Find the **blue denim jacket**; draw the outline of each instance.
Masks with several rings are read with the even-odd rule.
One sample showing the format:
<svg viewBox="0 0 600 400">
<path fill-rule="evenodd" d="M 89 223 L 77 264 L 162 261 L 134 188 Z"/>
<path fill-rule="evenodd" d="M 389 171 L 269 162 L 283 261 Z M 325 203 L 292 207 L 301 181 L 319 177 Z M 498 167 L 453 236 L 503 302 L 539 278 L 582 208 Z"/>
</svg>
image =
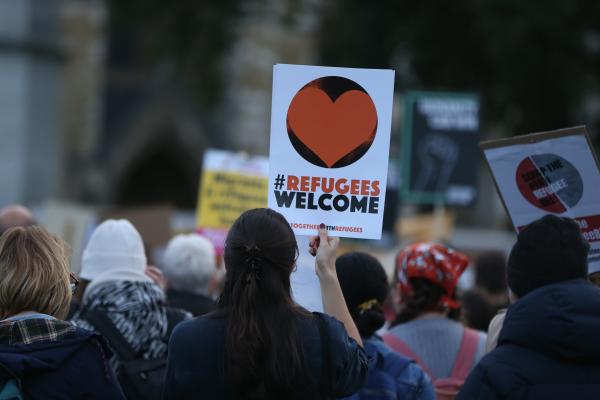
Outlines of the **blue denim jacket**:
<svg viewBox="0 0 600 400">
<path fill-rule="evenodd" d="M 369 371 L 366 384 L 355 395 L 345 398 L 345 400 L 374 400 L 378 399 L 385 400 L 399 399 L 404 400 L 435 400 L 434 389 L 431 380 L 415 362 L 395 352 L 385 345 L 379 337 L 374 336 L 363 341 L 364 347 L 370 358 L 375 359 Z"/>
</svg>

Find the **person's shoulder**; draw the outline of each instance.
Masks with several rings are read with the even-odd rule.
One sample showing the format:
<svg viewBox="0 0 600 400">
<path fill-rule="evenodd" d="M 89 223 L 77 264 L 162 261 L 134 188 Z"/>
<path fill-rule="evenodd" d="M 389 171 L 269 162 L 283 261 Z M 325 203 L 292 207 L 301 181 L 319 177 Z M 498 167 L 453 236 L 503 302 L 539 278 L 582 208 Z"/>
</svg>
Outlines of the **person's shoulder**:
<svg viewBox="0 0 600 400">
<path fill-rule="evenodd" d="M 225 326 L 227 321 L 225 317 L 218 315 L 215 313 L 210 313 L 205 315 L 189 319 L 178 324 L 175 331 L 186 331 L 195 330 L 210 329 L 214 327 Z"/>
<path fill-rule="evenodd" d="M 343 324 L 338 320 L 334 317 L 324 313 L 320 312 L 312 312 L 312 313 L 305 315 L 302 316 L 306 317 L 319 318 L 329 325 L 332 324 Z"/>
<path fill-rule="evenodd" d="M 74 342 L 78 342 L 85 343 L 81 350 L 90 350 L 103 356 L 104 357 L 109 357 L 113 355 L 113 352 L 107 339 L 103 335 L 93 330 L 92 324 L 88 330 L 88 328 L 72 321 L 60 321 L 62 326 L 70 325 L 72 327 L 74 334 Z"/>
<path fill-rule="evenodd" d="M 115 377 L 109 361 L 114 354 L 105 338 L 100 335 L 81 328 L 76 329 L 82 334 L 81 341 L 74 350 L 68 353 L 68 362 L 61 363 L 61 368 L 56 370 L 57 374 L 56 378 L 70 382 L 69 389 L 74 392 L 59 398 L 114 399 L 125 399 L 121 389 Z"/>
<path fill-rule="evenodd" d="M 419 392 L 423 397 L 418 398 L 428 399 L 433 398 L 433 391 L 431 381 L 429 377 L 415 361 L 395 352 L 376 336 L 363 341 L 364 347 L 368 354 L 373 360 L 372 371 L 377 371 L 378 374 L 383 374 L 395 382 L 397 392 L 407 398 L 415 398 Z"/>
<path fill-rule="evenodd" d="M 81 328 L 67 321 L 47 318 L 31 318 L 21 320 L 5 322 L 0 326 L 0 341 L 10 344 L 24 344 L 47 343 L 67 341 L 72 341 L 76 342 L 85 340 L 95 334 L 87 329 Z"/>
<path fill-rule="evenodd" d="M 317 332 L 321 329 L 326 330 L 323 333 L 319 332 L 319 336 L 324 333 L 330 347 L 330 351 L 334 356 L 344 358 L 348 353 L 352 349 L 359 347 L 355 340 L 349 336 L 343 323 L 331 316 L 323 313 L 316 312 L 312 314 L 312 318 L 307 318 L 306 321 L 312 321 L 311 325 L 313 325 L 312 332 Z"/>
<path fill-rule="evenodd" d="M 529 368 L 521 364 L 528 364 L 527 360 L 523 359 L 522 351 L 525 350 L 517 346 L 505 345 L 496 348 L 482 358 L 471 373 L 465 384 L 465 392 L 483 391 L 493 393 L 501 398 L 505 398 L 512 393 L 518 392 L 523 386 L 527 386 L 533 377 L 527 371 Z M 538 368 L 544 369 L 544 365 L 538 365 Z M 459 397 L 462 399 L 471 397 Z"/>
<path fill-rule="evenodd" d="M 373 356 L 371 353 L 370 348 L 375 348 L 377 352 L 377 356 L 382 358 L 383 362 L 383 369 L 387 371 L 392 375 L 397 378 L 404 374 L 406 369 L 413 365 L 417 365 L 413 360 L 401 354 L 394 351 L 382 341 L 372 340 L 368 340 L 364 342 L 365 348 L 370 355 Z M 421 371 L 422 374 L 422 370 L 417 366 L 416 370 Z"/>
<path fill-rule="evenodd" d="M 483 357 L 478 364 L 477 368 L 490 386 L 500 387 L 500 391 L 507 392 L 523 379 L 527 380 L 530 379 L 540 371 L 546 368 L 552 368 L 558 361 L 522 346 L 510 344 L 504 344 L 497 347 Z"/>
<path fill-rule="evenodd" d="M 433 398 L 433 385 L 430 378 L 416 362 L 410 360 L 406 366 L 394 375 L 397 385 L 401 388 L 409 388 L 417 392 L 421 393 L 425 392 L 430 393 L 430 397 L 425 396 L 424 398 Z"/>
<path fill-rule="evenodd" d="M 319 319 L 321 321 L 328 333 L 329 337 L 336 337 L 340 336 L 345 339 L 347 337 L 347 333 L 343 323 L 331 316 L 324 313 L 316 312 L 312 313 L 313 319 L 316 323 L 319 323 Z"/>
<path fill-rule="evenodd" d="M 174 329 L 171 338 L 171 342 L 175 342 L 181 340 L 193 339 L 195 341 L 199 338 L 205 338 L 217 335 L 223 335 L 226 328 L 227 322 L 225 318 L 212 313 L 206 315 L 190 319 L 177 324 Z"/>
</svg>

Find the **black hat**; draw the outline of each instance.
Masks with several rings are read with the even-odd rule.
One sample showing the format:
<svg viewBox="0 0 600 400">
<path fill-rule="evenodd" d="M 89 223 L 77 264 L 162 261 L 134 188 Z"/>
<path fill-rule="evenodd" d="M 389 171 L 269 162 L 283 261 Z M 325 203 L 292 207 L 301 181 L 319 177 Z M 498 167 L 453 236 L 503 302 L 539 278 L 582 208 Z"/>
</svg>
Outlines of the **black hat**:
<svg viewBox="0 0 600 400">
<path fill-rule="evenodd" d="M 587 257 L 589 249 L 589 245 L 582 236 L 579 227 L 573 220 L 552 215 L 547 215 L 542 218 L 531 223 L 518 235 L 517 241 L 512 249 L 508 260 L 507 271 L 507 277 L 508 285 L 512 291 L 520 297 L 542 286 L 572 279 L 583 278 L 587 277 Z"/>
</svg>

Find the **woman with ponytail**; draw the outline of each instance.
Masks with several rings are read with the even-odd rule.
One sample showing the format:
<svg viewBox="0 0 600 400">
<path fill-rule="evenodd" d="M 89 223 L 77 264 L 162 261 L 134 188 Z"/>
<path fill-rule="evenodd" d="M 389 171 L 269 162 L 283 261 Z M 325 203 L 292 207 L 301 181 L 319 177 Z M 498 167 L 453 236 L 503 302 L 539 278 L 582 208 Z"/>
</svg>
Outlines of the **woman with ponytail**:
<svg viewBox="0 0 600 400">
<path fill-rule="evenodd" d="M 410 400 L 434 400 L 435 396 L 430 379 L 414 361 L 396 353 L 388 347 L 376 333 L 385 323 L 384 312 L 382 306 L 388 296 L 389 288 L 387 277 L 385 271 L 377 259 L 365 253 L 354 252 L 342 255 L 336 261 L 336 269 L 345 300 L 362 338 L 365 350 L 374 361 L 368 375 L 366 384 L 362 387 L 360 391 L 346 400 L 389 400 L 393 399 Z"/>
<path fill-rule="evenodd" d="M 234 223 L 229 232 L 225 246 L 226 279 L 216 312 L 178 325 L 170 340 L 164 399 L 329 399 L 351 395 L 361 387 L 366 377 L 368 360 L 357 329 L 345 305 L 335 268 L 335 254 L 339 241 L 335 238 L 329 238 L 323 224 L 318 237 L 312 239 L 310 251 L 316 258 L 316 271 L 321 283 L 324 311 L 332 317 L 321 314 L 312 314 L 295 303 L 291 297 L 290 274 L 294 269 L 298 251 L 295 237 L 289 225 L 282 215 L 269 209 L 255 209 L 243 213 Z"/>
</svg>

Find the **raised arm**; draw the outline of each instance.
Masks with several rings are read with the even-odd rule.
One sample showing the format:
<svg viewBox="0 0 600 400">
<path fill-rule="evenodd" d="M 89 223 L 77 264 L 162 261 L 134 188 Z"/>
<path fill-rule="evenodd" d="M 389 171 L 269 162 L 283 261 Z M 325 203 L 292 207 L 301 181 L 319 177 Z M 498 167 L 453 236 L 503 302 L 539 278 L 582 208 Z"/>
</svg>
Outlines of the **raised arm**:
<svg viewBox="0 0 600 400">
<path fill-rule="evenodd" d="M 339 238 L 335 237 L 329 237 L 324 224 L 323 223 L 318 231 L 319 236 L 311 238 L 309 252 L 314 256 L 316 256 L 315 265 L 316 272 L 320 282 L 324 312 L 334 317 L 344 324 L 347 334 L 362 346 L 362 340 L 354 322 L 348 310 L 338 279 L 335 266 L 336 253 L 339 243 Z"/>
</svg>

